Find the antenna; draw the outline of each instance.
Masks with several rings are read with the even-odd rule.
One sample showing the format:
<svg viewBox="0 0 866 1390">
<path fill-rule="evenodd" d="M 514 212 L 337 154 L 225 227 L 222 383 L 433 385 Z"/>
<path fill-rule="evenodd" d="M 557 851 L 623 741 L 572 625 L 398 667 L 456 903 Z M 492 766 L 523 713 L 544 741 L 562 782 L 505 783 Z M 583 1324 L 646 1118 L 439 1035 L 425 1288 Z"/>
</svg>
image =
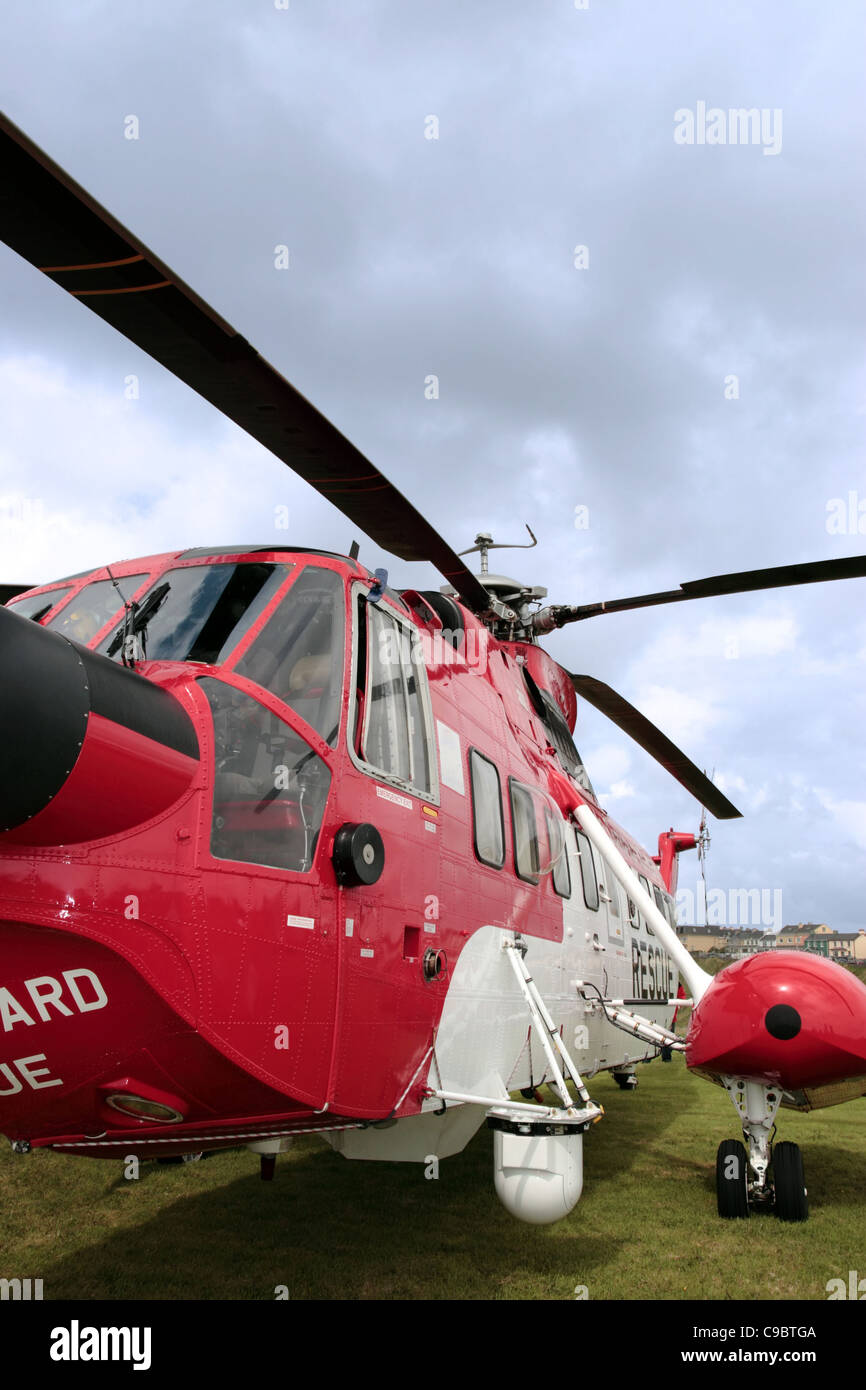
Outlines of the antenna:
<svg viewBox="0 0 866 1390">
<path fill-rule="evenodd" d="M 697 849 L 701 870 L 701 875 L 703 883 L 703 902 L 704 926 L 708 927 L 706 866 L 706 860 L 711 841 L 707 818 L 706 808 L 702 806 L 702 814 L 697 841 Z M 714 780 L 715 768 L 709 780 Z"/>
</svg>

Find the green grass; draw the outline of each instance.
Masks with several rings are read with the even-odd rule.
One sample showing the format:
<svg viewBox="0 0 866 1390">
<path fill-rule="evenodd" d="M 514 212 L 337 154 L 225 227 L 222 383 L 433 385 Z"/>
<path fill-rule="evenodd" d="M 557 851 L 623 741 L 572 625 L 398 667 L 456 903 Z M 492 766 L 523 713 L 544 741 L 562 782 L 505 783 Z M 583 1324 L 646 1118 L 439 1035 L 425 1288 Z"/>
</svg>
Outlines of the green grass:
<svg viewBox="0 0 866 1390">
<path fill-rule="evenodd" d="M 585 1193 L 571 1216 L 553 1227 L 537 1228 L 514 1221 L 499 1204 L 492 1184 L 492 1136 L 485 1127 L 463 1154 L 441 1163 L 439 1180 L 425 1180 L 423 1166 L 347 1162 L 314 1138 L 301 1139 L 278 1163 L 274 1182 L 260 1182 L 257 1157 L 243 1150 L 224 1153 L 198 1164 L 169 1167 L 143 1163 L 139 1181 L 125 1181 L 121 1163 L 69 1158 L 42 1151 L 20 1158 L 0 1151 L 0 1277 L 43 1278 L 45 1298 L 272 1300 L 276 1285 L 287 1285 L 291 1299 L 572 1299 L 576 1285 L 587 1285 L 590 1299 L 826 1299 L 826 1282 L 856 1269 L 866 1276 L 866 1223 L 862 1203 L 866 1166 L 866 1101 L 805 1115 L 783 1112 L 779 1135 L 802 1143 L 812 1215 L 804 1225 L 787 1225 L 766 1214 L 735 1222 L 721 1221 L 715 1212 L 714 1161 L 718 1141 L 739 1135 L 734 1111 L 722 1090 L 688 1074 L 680 1057 L 639 1068 L 640 1086 L 623 1094 L 606 1074 L 593 1079 L 589 1089 L 607 1113 L 585 1138 Z"/>
</svg>

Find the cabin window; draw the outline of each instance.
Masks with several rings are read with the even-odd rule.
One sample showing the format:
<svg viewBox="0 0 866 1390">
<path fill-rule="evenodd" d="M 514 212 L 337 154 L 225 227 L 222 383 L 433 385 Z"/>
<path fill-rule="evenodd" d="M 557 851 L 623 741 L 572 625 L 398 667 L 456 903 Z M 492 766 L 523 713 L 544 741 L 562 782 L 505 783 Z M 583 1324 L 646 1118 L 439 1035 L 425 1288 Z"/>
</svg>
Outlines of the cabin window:
<svg viewBox="0 0 866 1390">
<path fill-rule="evenodd" d="M 429 799 L 437 794 L 427 676 L 421 645 L 414 627 L 389 610 L 370 602 L 361 594 L 357 604 L 358 638 L 353 747 L 354 754 L 367 768 Z"/>
<path fill-rule="evenodd" d="M 667 915 L 665 901 L 663 894 L 657 885 L 653 885 L 653 894 L 656 905 L 663 918 L 667 919 Z"/>
<path fill-rule="evenodd" d="M 514 862 L 517 875 L 521 878 L 533 883 L 537 883 L 540 870 L 540 850 L 538 825 L 533 794 L 530 789 L 512 780 L 510 786 L 514 847 Z"/>
<path fill-rule="evenodd" d="M 649 882 L 643 874 L 638 875 L 639 880 L 647 895 L 651 898 L 652 896 Z M 646 929 L 649 935 L 653 935 L 655 934 L 648 920 L 645 920 Z"/>
<path fill-rule="evenodd" d="M 591 842 L 580 830 L 575 831 L 580 864 L 584 899 L 587 907 L 593 911 L 598 911 L 600 903 L 596 873 Z"/>
<path fill-rule="evenodd" d="M 209 701 L 214 727 L 214 793 L 210 847 L 213 858 L 270 866 L 300 873 L 310 872 L 331 780 L 328 767 L 290 726 L 250 697 L 225 682 L 207 676 L 198 683 Z"/>
<path fill-rule="evenodd" d="M 249 630 L 286 578 L 292 566 L 249 562 L 245 563 L 215 563 L 181 567 L 164 573 L 138 601 L 127 640 L 136 659 L 145 660 L 186 661 L 212 665 L 222 664 L 244 634 Z M 115 630 L 97 647 L 101 653 L 120 661 L 125 631 L 121 621 Z M 119 581 L 126 598 L 132 590 L 131 580 Z"/>
<path fill-rule="evenodd" d="M 624 941 L 624 934 L 622 920 L 623 907 L 620 897 L 620 886 L 609 866 L 606 866 L 606 880 L 607 886 L 601 890 L 609 895 L 608 908 L 608 938 L 620 941 Z"/>
<path fill-rule="evenodd" d="M 615 917 L 620 918 L 621 914 L 618 885 L 611 869 L 606 865 L 606 884 L 601 884 L 601 889 L 608 897 L 608 913 Z"/>
<path fill-rule="evenodd" d="M 339 574 L 332 570 L 316 566 L 307 566 L 296 579 L 263 629 L 233 668 L 236 672 L 273 693 L 309 724 L 328 744 L 335 745 L 339 729 L 344 663 L 344 586 Z"/>
<path fill-rule="evenodd" d="M 571 882 L 563 824 L 551 814 L 549 810 L 545 808 L 545 818 L 554 891 L 561 897 L 568 898 L 571 894 Z"/>
<path fill-rule="evenodd" d="M 470 749 L 470 774 L 472 798 L 474 847 L 477 858 L 483 863 L 498 869 L 503 867 L 505 859 L 504 824 L 500 778 L 496 766 L 475 749 Z"/>
<path fill-rule="evenodd" d="M 124 600 L 129 600 L 147 577 L 146 573 L 119 577 L 117 587 L 109 578 L 86 585 L 45 626 L 85 646 L 97 635 L 122 607 Z"/>
</svg>

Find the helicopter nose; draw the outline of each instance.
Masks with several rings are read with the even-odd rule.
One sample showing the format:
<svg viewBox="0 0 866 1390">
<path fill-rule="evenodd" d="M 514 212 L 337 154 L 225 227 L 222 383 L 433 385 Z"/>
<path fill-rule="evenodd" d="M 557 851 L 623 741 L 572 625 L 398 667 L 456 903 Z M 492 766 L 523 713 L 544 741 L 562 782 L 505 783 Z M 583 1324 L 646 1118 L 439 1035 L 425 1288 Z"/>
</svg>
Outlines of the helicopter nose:
<svg viewBox="0 0 866 1390">
<path fill-rule="evenodd" d="M 689 1067 L 713 1075 L 731 1075 L 762 1080 L 790 1091 L 819 1087 L 866 1075 L 866 986 L 835 962 L 803 952 L 771 950 L 730 965 L 716 976 L 694 1012 L 686 1040 L 686 1059 Z"/>
<path fill-rule="evenodd" d="M 0 844 L 52 845 L 82 842 L 127 830 L 166 809 L 187 789 L 198 767 L 199 747 L 191 719 L 175 696 L 128 669 L 0 606 L 0 729 Z"/>
</svg>

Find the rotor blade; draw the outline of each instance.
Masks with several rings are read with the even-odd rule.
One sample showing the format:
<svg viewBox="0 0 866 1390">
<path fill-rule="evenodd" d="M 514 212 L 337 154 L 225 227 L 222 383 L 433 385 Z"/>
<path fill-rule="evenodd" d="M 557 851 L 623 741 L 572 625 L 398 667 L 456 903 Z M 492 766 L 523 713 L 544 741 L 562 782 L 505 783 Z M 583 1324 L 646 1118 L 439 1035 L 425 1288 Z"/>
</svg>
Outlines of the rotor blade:
<svg viewBox="0 0 866 1390">
<path fill-rule="evenodd" d="M 13 598 L 20 594 L 28 592 L 35 585 L 0 583 L 0 605 L 5 605 Z"/>
<path fill-rule="evenodd" d="M 576 693 L 604 714 L 654 758 L 687 790 L 716 817 L 722 819 L 738 818 L 741 814 L 705 774 L 699 769 L 650 721 L 608 685 L 590 676 L 571 674 L 570 678 Z"/>
<path fill-rule="evenodd" d="M 0 236 L 11 248 L 187 384 L 275 454 L 384 549 L 404 560 L 433 562 L 469 607 L 481 613 L 490 609 L 490 596 L 464 563 L 403 495 L 322 415 L 217 314 L 0 113 Z"/>
<path fill-rule="evenodd" d="M 598 615 L 700 598 L 860 577 L 866 577 L 866 555 L 739 572 L 683 583 L 679 589 L 592 604 L 573 606 L 552 606 L 537 615 L 537 631 L 544 631 Z"/>
</svg>

